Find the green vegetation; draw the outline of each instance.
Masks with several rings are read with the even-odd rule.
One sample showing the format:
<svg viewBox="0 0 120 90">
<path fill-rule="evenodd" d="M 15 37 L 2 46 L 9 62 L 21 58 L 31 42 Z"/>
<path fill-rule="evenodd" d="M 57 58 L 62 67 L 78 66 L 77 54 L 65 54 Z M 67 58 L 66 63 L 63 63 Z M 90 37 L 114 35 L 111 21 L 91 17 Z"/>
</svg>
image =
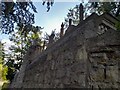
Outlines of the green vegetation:
<svg viewBox="0 0 120 90">
<path fill-rule="evenodd" d="M 91 3 L 83 4 L 84 8 L 84 19 L 90 15 L 90 14 L 94 12 L 100 15 L 101 14 L 105 13 L 106 12 L 111 14 L 119 20 L 120 20 L 120 2 L 89 2 Z M 79 12 L 80 10 L 79 5 L 77 5 L 73 8 L 69 9 L 67 16 L 65 19 L 65 26 L 68 27 L 68 23 L 70 18 L 72 19 L 74 25 L 77 25 L 79 22 Z M 116 22 L 116 26 L 118 30 L 119 29 L 120 31 L 120 23 L 118 22 Z"/>
<path fill-rule="evenodd" d="M 34 23 L 34 14 L 37 13 L 36 9 L 32 2 L 15 2 L 17 3 L 13 2 L 2 2 L 1 5 L 2 9 L 1 10 L 1 23 L 2 21 L 1 26 L 1 32 L 7 34 L 9 34 L 13 32 L 14 30 L 15 23 L 18 25 L 27 25 L 31 24 L 30 25 Z M 30 11 L 30 9 L 33 10 L 33 14 L 32 11 Z"/>
<path fill-rule="evenodd" d="M 4 44 L 0 42 L 0 80 L 6 80 L 7 71 L 7 67 L 3 65 L 5 64 L 3 63 L 4 61 L 5 56 L 4 49 Z"/>
<path fill-rule="evenodd" d="M 0 90 L 8 90 L 9 86 L 10 83 L 8 82 L 4 82 L 2 86 L 2 89 Z"/>
<path fill-rule="evenodd" d="M 8 75 L 8 67 L 5 65 L 4 64 L 5 55 L 4 51 L 5 53 L 4 49 L 4 45 L 3 42 L 2 44 L 0 40 L 0 85 L 5 81 L 7 81 L 6 75 Z M 1 89 L 1 85 L 0 87 Z"/>
</svg>

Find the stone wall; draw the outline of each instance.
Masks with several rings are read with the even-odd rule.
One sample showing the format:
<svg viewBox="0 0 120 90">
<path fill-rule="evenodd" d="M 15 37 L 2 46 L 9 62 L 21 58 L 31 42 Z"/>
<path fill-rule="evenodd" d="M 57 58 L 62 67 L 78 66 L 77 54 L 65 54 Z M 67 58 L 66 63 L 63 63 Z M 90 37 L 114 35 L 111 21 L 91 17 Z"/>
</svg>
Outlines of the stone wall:
<svg viewBox="0 0 120 90">
<path fill-rule="evenodd" d="M 88 76 L 88 86 L 94 88 L 120 88 L 120 81 L 119 77 L 120 73 L 119 74 L 120 70 L 120 42 L 119 35 L 120 35 L 119 31 L 114 31 L 110 30 L 108 31 L 102 35 L 98 37 L 95 38 L 95 37 L 89 39 L 87 43 L 89 46 L 87 48 L 88 57 L 87 64 L 88 70 L 87 68 Z"/>
<path fill-rule="evenodd" d="M 38 87 L 45 88 L 55 88 L 72 87 L 85 87 L 85 78 L 83 78 L 87 76 L 85 75 L 86 67 L 86 60 L 85 62 L 86 54 L 87 54 L 84 48 L 86 48 L 85 47 L 81 45 L 85 42 L 81 40 L 83 39 L 78 37 L 80 37 L 79 33 L 77 36 L 77 34 L 79 32 L 74 32 L 73 34 L 69 34 L 62 38 L 64 39 L 60 40 L 47 49 L 40 57 L 35 60 L 32 64 L 27 67 L 24 81 L 23 82 L 23 87 L 26 88 L 34 88 Z M 81 76 L 83 80 L 82 81 L 84 82 L 81 82 Z M 82 41 L 80 44 L 79 41 Z M 81 33 L 79 31 L 80 35 Z M 34 85 L 33 83 L 34 81 Z M 80 81 L 77 81 L 78 80 Z"/>
<path fill-rule="evenodd" d="M 120 40 L 119 35 L 120 37 L 120 32 L 110 29 L 104 33 L 100 35 L 97 34 L 98 27 L 95 21 L 95 20 L 91 19 L 85 23 L 81 26 L 80 27 L 80 23 L 77 27 L 72 28 L 70 27 L 68 28 L 69 32 L 66 33 L 61 39 L 54 43 L 48 48 L 44 51 L 36 56 L 31 63 L 27 63 L 26 67 L 23 68 L 24 72 L 21 72 L 22 70 L 19 73 L 17 78 L 21 78 L 22 82 L 21 85 L 17 79 L 14 83 L 15 85 L 12 84 L 11 86 L 16 88 L 20 85 L 20 88 L 118 88 L 120 85 L 120 80 L 119 77 L 118 79 L 120 67 L 119 69 L 120 53 Z M 30 55 L 27 56 L 30 56 L 25 59 L 28 61 L 31 59 Z M 20 73 L 24 73 L 23 77 L 21 77 Z"/>
</svg>

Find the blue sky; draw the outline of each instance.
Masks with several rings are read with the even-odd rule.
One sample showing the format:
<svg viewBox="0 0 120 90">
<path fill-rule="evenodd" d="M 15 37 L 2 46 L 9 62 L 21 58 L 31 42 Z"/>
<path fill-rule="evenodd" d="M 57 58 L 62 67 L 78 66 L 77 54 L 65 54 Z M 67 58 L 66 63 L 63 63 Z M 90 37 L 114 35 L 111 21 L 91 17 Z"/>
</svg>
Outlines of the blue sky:
<svg viewBox="0 0 120 90">
<path fill-rule="evenodd" d="M 68 12 L 68 9 L 72 8 L 76 5 L 80 3 L 81 2 L 55 2 L 51 8 L 49 12 L 46 12 L 47 10 L 46 6 L 43 6 L 41 2 L 33 2 L 37 9 L 38 13 L 35 14 L 35 24 L 33 25 L 38 26 L 44 27 L 43 31 L 42 29 L 43 33 L 43 35 L 46 31 L 49 35 L 50 34 L 52 30 L 56 29 L 56 32 L 60 31 L 60 27 L 62 22 L 64 22 L 64 18 L 65 18 Z M 3 40 L 1 41 L 6 42 L 7 47 L 8 46 L 13 42 L 10 42 L 7 35 L 0 35 L 0 41 Z"/>
<path fill-rule="evenodd" d="M 46 32 L 50 34 L 52 30 L 56 29 L 56 31 L 59 31 L 60 29 L 61 23 L 64 22 L 64 17 L 66 17 L 68 10 L 68 9 L 73 7 L 77 4 L 80 4 L 77 2 L 58 2 L 54 3 L 54 4 L 51 8 L 49 12 L 46 12 L 47 9 L 46 6 L 40 5 L 43 3 L 38 2 L 34 2 L 35 7 L 36 6 L 38 12 L 39 13 L 35 14 L 35 24 L 33 25 L 37 25 L 45 28 L 42 30 L 44 34 L 45 31 Z"/>
</svg>

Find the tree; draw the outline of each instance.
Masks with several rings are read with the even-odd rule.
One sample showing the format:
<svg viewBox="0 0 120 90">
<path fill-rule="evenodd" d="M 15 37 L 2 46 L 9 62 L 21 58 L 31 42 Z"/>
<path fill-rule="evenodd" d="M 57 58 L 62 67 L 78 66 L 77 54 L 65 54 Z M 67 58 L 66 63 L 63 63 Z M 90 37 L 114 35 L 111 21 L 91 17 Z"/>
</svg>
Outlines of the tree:
<svg viewBox="0 0 120 90">
<path fill-rule="evenodd" d="M 37 13 L 36 9 L 32 2 L 26 2 L 29 0 L 24 0 L 24 2 L 21 2 L 18 0 L 17 1 L 16 3 L 11 0 L 11 2 L 2 2 L 1 5 L 2 9 L 1 7 L 1 30 L 0 30 L 1 32 L 6 34 L 10 34 L 10 40 L 16 45 L 11 46 L 10 49 L 11 53 L 8 53 L 7 60 L 6 64 L 4 65 L 8 67 L 7 76 L 6 74 L 7 79 L 11 81 L 13 78 L 15 70 L 20 68 L 23 58 L 23 57 L 27 51 L 27 50 L 32 43 L 33 45 L 36 41 L 40 44 L 42 42 L 40 38 L 41 33 L 40 29 L 42 29 L 42 28 L 37 26 L 37 27 L 31 25 L 34 23 L 34 13 Z M 17 30 L 14 31 L 14 29 L 16 25 L 18 26 Z M 47 3 L 47 4 L 49 8 L 49 3 Z"/>
<path fill-rule="evenodd" d="M 68 27 L 69 19 L 72 19 L 74 25 L 77 25 L 79 22 L 79 6 L 77 5 L 73 8 L 69 9 L 67 16 L 67 18 L 65 18 L 65 23 L 66 27 Z"/>
<path fill-rule="evenodd" d="M 3 44 L 0 40 L 0 64 L 3 64 L 4 58 L 5 57 L 4 50 L 4 42 Z"/>
<path fill-rule="evenodd" d="M 39 44 L 41 44 L 42 43 L 41 38 L 41 33 L 43 32 L 39 31 L 43 28 L 36 26 L 28 25 L 22 28 L 18 26 L 16 28 L 16 32 L 12 32 L 10 36 L 10 40 L 15 44 L 11 45 L 11 47 L 9 49 L 9 53 L 7 54 L 6 61 L 5 65 L 8 67 L 7 72 L 6 78 L 11 82 L 14 77 L 14 76 L 17 70 L 18 72 L 23 61 L 23 58 L 31 45 L 33 45 L 35 41 Z M 21 29 L 25 29 L 26 30 L 21 30 Z"/>
<path fill-rule="evenodd" d="M 5 54 L 4 45 L 5 44 L 0 41 L 0 80 L 6 80 L 6 77 L 8 69 L 4 64 Z"/>
<path fill-rule="evenodd" d="M 36 9 L 32 2 L 27 2 L 27 0 L 24 0 L 24 2 L 21 2 L 18 0 L 17 1 L 16 3 L 11 0 L 11 2 L 2 2 L 1 5 L 2 9 L 1 7 L 1 32 L 7 34 L 9 34 L 14 31 L 14 25 L 15 23 L 20 26 L 25 25 L 31 24 L 30 25 L 34 23 L 34 14 L 29 10 L 33 10 L 33 12 L 37 13 Z"/>
<path fill-rule="evenodd" d="M 111 14 L 115 17 L 120 21 L 120 2 L 92 2 L 90 6 L 90 10 L 93 12 L 95 12 L 99 14 L 101 14 L 107 12 Z M 118 30 L 120 30 L 120 22 L 116 22 L 116 25 L 115 25 Z"/>
<path fill-rule="evenodd" d="M 90 6 L 90 8 L 93 12 L 97 12 L 95 13 L 101 14 L 105 12 L 111 13 L 111 14 L 119 19 L 120 19 L 120 2 L 92 2 Z"/>
<path fill-rule="evenodd" d="M 2 2 L 0 5 L 2 7 L 1 10 L 1 30 L 0 30 L 2 33 L 9 34 L 14 31 L 14 29 L 15 23 L 20 26 L 25 26 L 30 24 L 31 26 L 34 22 L 34 13 L 37 13 L 36 7 L 33 5 L 32 1 L 24 0 L 22 2 L 19 0 L 18 0 L 15 2 L 13 2 L 13 0 L 8 1 L 10 2 Z M 53 5 L 54 1 L 55 0 L 43 0 L 43 5 L 47 4 L 47 12 L 49 11 L 51 6 Z"/>
<path fill-rule="evenodd" d="M 84 19 L 89 15 L 94 12 L 100 15 L 106 12 L 110 13 L 111 14 L 117 18 L 119 21 L 120 19 L 120 2 L 91 2 L 91 0 L 89 0 L 89 3 L 83 4 L 84 6 Z M 68 28 L 68 22 L 70 18 L 72 19 L 73 23 L 73 25 L 77 25 L 78 24 L 80 20 L 79 19 L 79 13 L 80 9 L 79 11 L 79 5 L 77 5 L 73 8 L 69 9 L 67 16 L 67 18 L 65 18 L 65 24 Z M 118 22 L 116 22 L 116 26 L 119 30 L 120 28 L 120 23 Z"/>
<path fill-rule="evenodd" d="M 80 20 L 80 5 L 79 4 L 74 7 L 69 9 L 67 15 L 66 19 L 65 17 L 65 23 L 64 21 L 65 28 L 68 28 L 69 24 L 68 26 L 69 22 L 69 19 L 72 19 L 72 24 L 76 26 L 77 25 L 79 24 Z M 88 18 L 88 12 L 89 4 L 87 3 L 88 4 L 83 4 L 84 8 L 83 6 L 83 15 L 84 13 L 83 17 L 84 15 L 83 19 L 85 19 L 87 16 Z"/>
<path fill-rule="evenodd" d="M 9 48 L 11 52 L 12 53 L 10 53 L 8 58 L 10 59 L 8 60 L 14 60 L 12 61 L 16 62 L 15 67 L 17 69 L 19 69 L 23 60 L 23 57 L 26 53 L 31 45 L 33 45 L 35 42 L 39 44 L 39 46 L 42 42 L 41 37 L 42 32 L 40 30 L 43 28 L 36 26 L 37 27 L 30 25 L 29 26 L 27 25 L 26 27 L 22 28 L 22 29 L 26 29 L 25 30 L 21 30 L 21 28 L 21 27 L 18 26 L 16 29 L 17 29 L 17 32 L 12 33 L 11 37 L 10 35 L 10 40 L 15 44 L 13 45 Z"/>
<path fill-rule="evenodd" d="M 2 72 L 3 62 L 3 45 L 0 40 L 0 77 L 1 77 L 3 77 L 2 76 Z M 1 79 L 3 78 L 0 78 L 0 81 Z"/>
</svg>

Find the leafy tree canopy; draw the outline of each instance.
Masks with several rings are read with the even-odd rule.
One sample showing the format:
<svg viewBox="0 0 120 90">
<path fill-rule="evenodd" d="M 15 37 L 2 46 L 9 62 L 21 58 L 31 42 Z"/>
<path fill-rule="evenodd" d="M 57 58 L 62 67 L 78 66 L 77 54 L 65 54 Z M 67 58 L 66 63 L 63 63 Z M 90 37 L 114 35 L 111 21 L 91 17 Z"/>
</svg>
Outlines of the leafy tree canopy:
<svg viewBox="0 0 120 90">
<path fill-rule="evenodd" d="M 24 0 L 24 2 L 20 2 L 20 0 L 18 0 L 15 2 L 13 2 L 13 0 L 10 1 L 12 2 L 8 1 L 10 2 L 2 2 L 1 5 L 2 9 L 1 7 L 1 32 L 7 34 L 9 34 L 14 31 L 14 26 L 15 22 L 16 24 L 21 26 L 22 25 L 26 25 L 30 24 L 30 25 L 34 23 L 34 14 L 32 12 L 33 9 L 33 12 L 37 13 L 36 8 L 31 1 L 27 2 L 29 0 Z"/>
<path fill-rule="evenodd" d="M 90 6 L 91 10 L 93 10 L 93 12 L 98 12 L 96 13 L 101 14 L 105 12 L 106 12 L 110 13 L 116 17 L 120 20 L 120 2 L 92 2 Z M 114 1 L 115 1 L 116 0 L 114 0 Z"/>
<path fill-rule="evenodd" d="M 4 0 L 3 0 L 1 4 L 0 3 L 1 11 L 0 15 L 1 17 L 0 16 L 1 22 L 1 30 L 0 30 L 2 33 L 9 34 L 14 31 L 14 27 L 16 25 L 14 25 L 15 23 L 20 26 L 24 26 L 33 24 L 34 22 L 34 13 L 37 13 L 36 7 L 33 5 L 32 1 L 24 0 L 20 1 L 22 0 L 18 0 L 15 2 L 12 1 L 14 0 L 9 0 L 9 2 L 4 2 Z M 43 0 L 43 5 L 45 5 L 46 3 L 47 7 L 47 12 L 49 11 L 51 6 L 53 5 L 54 1 L 55 0 Z"/>
</svg>

